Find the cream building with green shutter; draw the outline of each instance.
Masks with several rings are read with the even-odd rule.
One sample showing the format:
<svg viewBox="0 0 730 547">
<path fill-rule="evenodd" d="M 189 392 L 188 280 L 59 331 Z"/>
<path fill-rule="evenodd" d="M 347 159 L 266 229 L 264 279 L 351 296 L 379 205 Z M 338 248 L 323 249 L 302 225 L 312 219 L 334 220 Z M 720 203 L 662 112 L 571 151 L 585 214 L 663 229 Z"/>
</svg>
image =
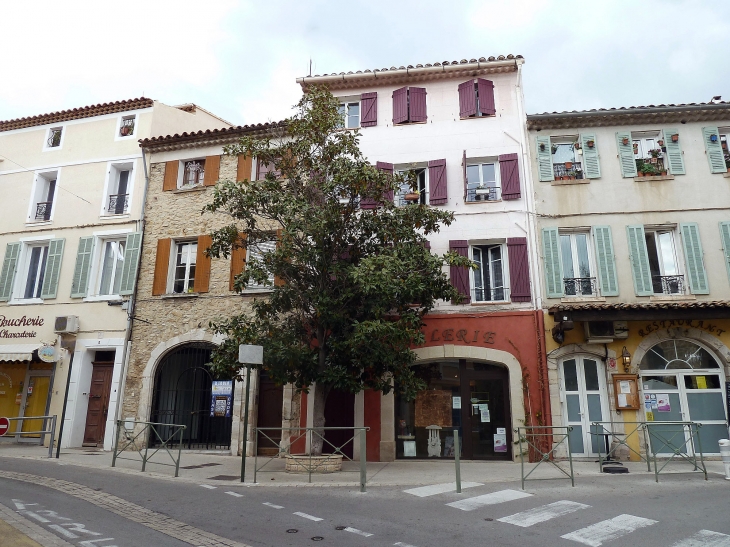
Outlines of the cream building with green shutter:
<svg viewBox="0 0 730 547">
<path fill-rule="evenodd" d="M 15 418 L 49 415 L 58 416 L 56 440 L 62 432 L 62 447 L 87 445 L 111 448 L 129 338 L 129 318 L 133 311 L 133 296 L 142 237 L 146 165 L 137 140 L 153 135 L 205 129 L 227 123 L 193 104 L 171 107 L 145 97 L 0 122 L 0 251 L 3 255 L 0 277 L 0 416 Z M 12 421 L 10 433 L 41 430 L 41 420 Z M 38 442 L 37 435 L 10 435 L 10 440 Z"/>
<path fill-rule="evenodd" d="M 632 422 L 650 422 L 649 448 L 665 456 L 675 447 L 686 453 L 718 454 L 718 439 L 727 437 L 730 367 L 730 178 L 727 139 L 730 134 L 730 103 L 716 101 L 703 104 L 640 107 L 529 115 L 527 119 L 535 183 L 537 223 L 540 234 L 540 260 L 553 426 L 571 426 L 571 452 L 576 456 L 592 457 L 614 446 L 621 433 L 628 435 L 628 446 L 642 454 L 648 449 Z M 655 424 L 670 421 L 702 423 L 698 434 L 690 434 L 690 426 Z M 637 459 L 638 455 L 621 446 L 620 454 Z M 596 434 L 611 431 L 617 436 Z"/>
</svg>

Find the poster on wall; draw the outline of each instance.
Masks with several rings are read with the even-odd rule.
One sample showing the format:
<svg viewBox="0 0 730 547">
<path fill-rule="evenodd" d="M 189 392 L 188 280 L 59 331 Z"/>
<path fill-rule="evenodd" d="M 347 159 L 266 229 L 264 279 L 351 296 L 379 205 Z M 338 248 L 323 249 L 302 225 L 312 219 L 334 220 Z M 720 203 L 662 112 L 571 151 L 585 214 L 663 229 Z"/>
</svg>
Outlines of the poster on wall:
<svg viewBox="0 0 730 547">
<path fill-rule="evenodd" d="M 416 441 L 403 441 L 403 458 L 416 458 Z"/>
<path fill-rule="evenodd" d="M 213 417 L 231 417 L 232 399 L 232 392 L 233 382 L 230 380 L 226 381 L 212 381 L 210 416 Z"/>
<path fill-rule="evenodd" d="M 461 397 L 454 396 L 452 399 L 452 408 L 455 409 L 461 409 Z"/>
<path fill-rule="evenodd" d="M 645 411 L 646 421 L 654 421 L 653 408 L 651 402 L 647 400 L 646 402 L 645 400 Z"/>
<path fill-rule="evenodd" d="M 659 412 L 671 412 L 671 406 L 668 394 L 656 394 L 656 398 L 657 410 Z"/>
<path fill-rule="evenodd" d="M 494 452 L 496 453 L 498 452 L 503 453 L 507 452 L 507 443 L 506 434 L 493 434 L 494 442 Z"/>
<path fill-rule="evenodd" d="M 482 423 L 486 423 L 491 421 L 490 414 L 490 412 L 487 404 L 480 404 L 480 420 Z"/>
</svg>

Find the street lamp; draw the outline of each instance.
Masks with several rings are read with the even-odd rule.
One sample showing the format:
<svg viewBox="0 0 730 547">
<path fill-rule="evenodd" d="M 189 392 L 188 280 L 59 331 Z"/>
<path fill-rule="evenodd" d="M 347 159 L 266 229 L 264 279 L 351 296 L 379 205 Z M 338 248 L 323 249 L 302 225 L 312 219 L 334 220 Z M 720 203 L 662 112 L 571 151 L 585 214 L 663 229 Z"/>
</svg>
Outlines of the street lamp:
<svg viewBox="0 0 730 547">
<path fill-rule="evenodd" d="M 247 446 L 248 420 L 249 415 L 250 381 L 251 365 L 263 365 L 263 346 L 247 345 L 241 344 L 239 347 L 239 355 L 238 359 L 239 363 L 246 365 L 247 372 L 246 377 L 246 391 L 245 400 L 244 425 L 242 455 L 241 472 L 241 482 L 244 483 Z"/>
<path fill-rule="evenodd" d="M 624 369 L 624 373 L 629 373 L 631 364 L 631 356 L 629 352 L 626 347 L 627 346 L 624 346 L 621 354 L 622 362 Z"/>
</svg>

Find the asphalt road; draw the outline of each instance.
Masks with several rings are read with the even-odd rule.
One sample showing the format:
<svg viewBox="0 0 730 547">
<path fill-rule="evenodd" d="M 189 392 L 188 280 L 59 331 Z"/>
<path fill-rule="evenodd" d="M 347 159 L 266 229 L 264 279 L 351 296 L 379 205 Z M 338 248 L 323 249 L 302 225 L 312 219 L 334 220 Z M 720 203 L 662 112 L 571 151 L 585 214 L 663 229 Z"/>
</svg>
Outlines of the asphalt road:
<svg viewBox="0 0 730 547">
<path fill-rule="evenodd" d="M 616 475 L 577 480 L 575 489 L 566 481 L 535 481 L 523 492 L 518 483 L 491 483 L 466 489 L 460 494 L 445 492 L 419 497 L 397 488 L 378 488 L 362 494 L 355 488 L 300 488 L 224 486 L 214 481 L 198 484 L 144 478 L 143 473 L 133 475 L 48 462 L 0 457 L 0 469 L 60 479 L 90 487 L 100 493 L 108 493 L 196 528 L 252 546 L 341 546 L 382 545 L 408 547 L 454 546 L 635 545 L 650 547 L 697 546 L 730 547 L 730 482 L 712 474 L 706 483 L 699 474 L 663 476 L 657 485 L 651 476 Z M 71 539 L 47 523 L 39 523 L 76 546 L 86 539 L 116 538 L 112 541 L 90 544 L 106 547 L 190 545 L 77 498 L 36 484 L 0 478 L 0 503 L 15 510 L 17 501 L 40 504 L 19 509 L 27 511 L 37 507 L 72 520 L 58 522 L 68 533 L 76 522 L 101 535 L 85 537 L 79 529 L 75 532 L 81 539 Z M 54 520 L 54 514 L 39 513 L 48 520 Z"/>
</svg>

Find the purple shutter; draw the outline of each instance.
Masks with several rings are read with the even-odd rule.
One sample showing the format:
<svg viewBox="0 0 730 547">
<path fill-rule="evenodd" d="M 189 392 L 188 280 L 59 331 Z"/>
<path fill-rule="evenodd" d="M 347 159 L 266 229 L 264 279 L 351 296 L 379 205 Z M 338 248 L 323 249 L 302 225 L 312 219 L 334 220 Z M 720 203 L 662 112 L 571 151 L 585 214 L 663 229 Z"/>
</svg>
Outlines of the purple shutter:
<svg viewBox="0 0 730 547">
<path fill-rule="evenodd" d="M 451 283 L 464 298 L 461 304 L 469 304 L 471 301 L 470 291 L 469 268 L 452 266 L 450 268 L 450 277 Z M 449 250 L 454 251 L 461 256 L 468 257 L 468 241 L 464 240 L 449 240 Z"/>
<path fill-rule="evenodd" d="M 476 115 L 477 111 L 476 98 L 474 86 L 474 80 L 470 80 L 463 83 L 458 86 L 459 100 L 460 117 L 464 118 Z"/>
<path fill-rule="evenodd" d="M 527 250 L 527 240 L 522 236 L 517 238 L 507 238 L 507 244 L 510 272 L 510 294 L 512 302 L 529 302 L 531 299 L 529 269 L 528 255 Z"/>
<path fill-rule="evenodd" d="M 400 124 L 408 121 L 408 87 L 404 87 L 395 90 L 392 95 L 393 101 L 393 124 Z"/>
<path fill-rule="evenodd" d="M 479 109 L 482 115 L 491 116 L 496 114 L 494 95 L 494 85 L 492 81 L 479 78 L 477 82 L 479 101 Z"/>
<path fill-rule="evenodd" d="M 361 94 L 361 121 L 360 123 L 361 127 L 369 127 L 377 125 L 377 92 L 372 92 L 370 93 L 365 93 Z"/>
<path fill-rule="evenodd" d="M 515 200 L 521 198 L 518 162 L 518 154 L 505 154 L 499 156 L 500 175 L 502 188 L 502 200 Z"/>
<path fill-rule="evenodd" d="M 409 122 L 427 122 L 426 99 L 426 89 L 417 87 L 409 87 L 409 101 L 410 115 Z"/>
<path fill-rule="evenodd" d="M 445 158 L 438 160 L 433 160 L 428 162 L 429 176 L 429 205 L 441 205 L 447 203 L 447 188 L 446 165 Z"/>
<path fill-rule="evenodd" d="M 425 240 L 427 241 L 424 241 L 424 248 L 430 251 L 431 249 L 431 242 L 429 240 Z"/>
<path fill-rule="evenodd" d="M 377 161 L 376 164 L 376 168 L 381 171 L 385 172 L 392 176 L 393 174 L 393 164 L 391 163 Z M 394 192 L 392 189 L 384 192 L 383 197 L 384 201 L 388 201 L 393 202 L 394 200 Z"/>
</svg>

